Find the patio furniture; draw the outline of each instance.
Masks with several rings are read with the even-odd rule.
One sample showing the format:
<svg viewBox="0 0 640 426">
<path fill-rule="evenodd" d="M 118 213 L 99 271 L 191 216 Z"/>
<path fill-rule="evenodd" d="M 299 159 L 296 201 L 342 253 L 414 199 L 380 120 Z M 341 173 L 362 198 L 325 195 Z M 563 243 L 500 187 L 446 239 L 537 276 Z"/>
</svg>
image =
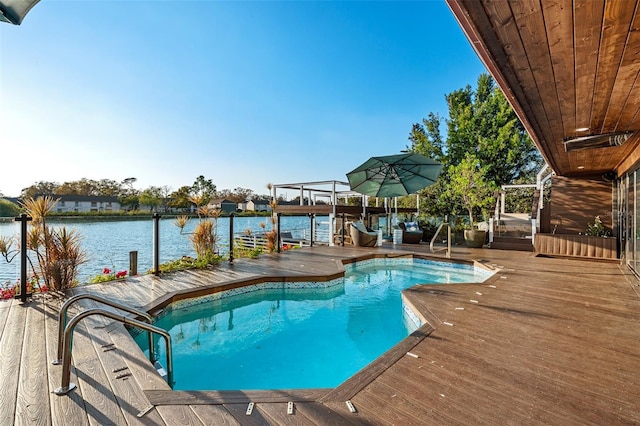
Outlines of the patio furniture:
<svg viewBox="0 0 640 426">
<path fill-rule="evenodd" d="M 423 231 L 419 227 L 417 222 L 400 222 L 398 225 L 402 231 L 402 239 L 403 243 L 408 244 L 419 244 L 422 239 L 423 235 Z"/>
<path fill-rule="evenodd" d="M 378 238 L 378 233 L 374 231 L 370 230 L 366 228 L 363 222 L 358 221 L 350 223 L 350 232 L 352 241 L 354 246 L 369 247 L 376 247 Z"/>
<path fill-rule="evenodd" d="M 350 227 L 344 229 L 344 244 L 343 243 L 342 238 L 343 240 L 343 229 L 341 226 L 334 235 L 334 244 L 336 245 L 351 245 L 352 243 L 352 239 L 350 233 Z M 348 226 L 350 222 L 345 222 L 345 225 Z"/>
</svg>

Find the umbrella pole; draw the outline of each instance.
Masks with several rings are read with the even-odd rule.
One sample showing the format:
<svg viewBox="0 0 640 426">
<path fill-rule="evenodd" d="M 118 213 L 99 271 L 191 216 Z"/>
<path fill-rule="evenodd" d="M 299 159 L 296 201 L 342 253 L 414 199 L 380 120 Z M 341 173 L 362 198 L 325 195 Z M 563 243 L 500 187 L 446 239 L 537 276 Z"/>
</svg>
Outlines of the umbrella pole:
<svg viewBox="0 0 640 426">
<path fill-rule="evenodd" d="M 386 218 L 386 235 L 389 236 L 390 234 L 390 214 L 388 206 L 388 199 L 386 196 L 384 199 L 384 203 Z"/>
</svg>

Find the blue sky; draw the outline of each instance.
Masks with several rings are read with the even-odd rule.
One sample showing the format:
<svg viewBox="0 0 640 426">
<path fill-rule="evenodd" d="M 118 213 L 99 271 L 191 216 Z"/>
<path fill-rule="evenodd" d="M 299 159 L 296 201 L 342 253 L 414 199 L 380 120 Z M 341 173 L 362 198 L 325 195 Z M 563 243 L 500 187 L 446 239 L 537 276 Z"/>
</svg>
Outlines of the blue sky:
<svg viewBox="0 0 640 426">
<path fill-rule="evenodd" d="M 373 155 L 397 154 L 407 146 L 410 127 L 431 112 L 448 114 L 444 95 L 475 81 L 484 68 L 443 1 L 398 2 L 216 1 L 87 1 L 43 0 L 30 11 L 21 26 L 0 25 L 0 102 L 1 142 L 0 192 L 11 197 L 36 181 L 69 181 L 83 178 L 120 180 L 137 177 L 136 187 L 191 185 L 199 174 L 211 179 L 219 189 L 249 188 L 260 194 L 267 193 L 266 184 L 326 180 L 346 180 L 345 174 Z"/>
</svg>

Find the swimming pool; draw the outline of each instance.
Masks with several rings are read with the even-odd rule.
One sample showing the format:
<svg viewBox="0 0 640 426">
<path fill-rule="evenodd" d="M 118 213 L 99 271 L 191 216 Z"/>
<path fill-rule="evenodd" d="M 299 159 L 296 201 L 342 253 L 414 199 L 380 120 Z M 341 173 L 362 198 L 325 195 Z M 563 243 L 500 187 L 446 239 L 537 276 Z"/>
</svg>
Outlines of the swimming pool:
<svg viewBox="0 0 640 426">
<path fill-rule="evenodd" d="M 491 274 L 486 271 L 464 265 L 408 258 L 398 259 L 374 259 L 345 266 L 345 277 L 327 282 L 287 283 L 263 283 L 177 302 L 165 308 L 154 324 L 167 330 L 172 335 L 175 390 L 240 390 L 318 388 L 334 388 L 381 355 L 421 325 L 417 317 L 402 306 L 401 290 L 420 283 L 446 284 L 485 281 Z M 164 345 L 156 344 L 157 359 L 165 360 Z M 136 340 L 145 351 L 146 335 L 139 335 Z"/>
</svg>

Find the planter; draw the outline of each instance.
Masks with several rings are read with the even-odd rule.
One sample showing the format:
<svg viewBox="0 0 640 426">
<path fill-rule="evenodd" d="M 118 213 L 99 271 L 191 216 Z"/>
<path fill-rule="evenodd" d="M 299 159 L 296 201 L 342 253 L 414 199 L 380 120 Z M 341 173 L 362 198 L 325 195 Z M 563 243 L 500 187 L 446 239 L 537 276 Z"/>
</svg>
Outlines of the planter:
<svg viewBox="0 0 640 426">
<path fill-rule="evenodd" d="M 546 234 L 538 233 L 535 237 L 535 251 L 540 254 L 562 256 L 610 259 L 617 259 L 617 239 L 614 237 L 597 237 L 581 235 Z"/>
<path fill-rule="evenodd" d="M 480 248 L 484 245 L 486 237 L 486 231 L 473 229 L 474 230 L 465 230 L 464 235 L 465 243 L 467 247 L 476 248 Z"/>
</svg>

